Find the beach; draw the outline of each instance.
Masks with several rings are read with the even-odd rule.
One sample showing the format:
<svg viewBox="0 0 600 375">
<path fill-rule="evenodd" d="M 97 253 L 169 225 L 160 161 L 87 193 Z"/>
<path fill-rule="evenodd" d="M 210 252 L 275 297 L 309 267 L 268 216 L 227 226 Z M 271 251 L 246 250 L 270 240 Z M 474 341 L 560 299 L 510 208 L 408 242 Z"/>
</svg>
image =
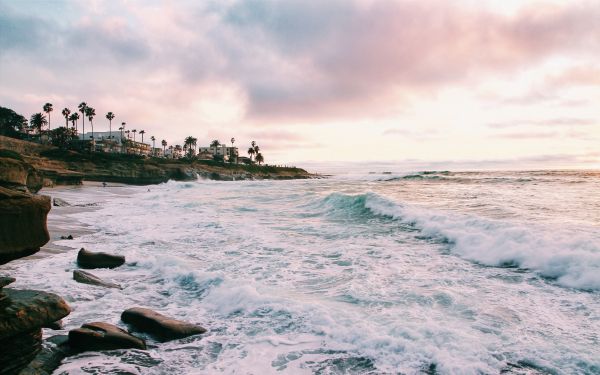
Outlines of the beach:
<svg viewBox="0 0 600 375">
<path fill-rule="evenodd" d="M 147 340 L 148 350 L 88 352 L 65 359 L 56 373 L 123 372 L 149 374 L 179 371 L 186 373 L 370 373 L 523 373 L 594 373 L 599 355 L 595 342 L 600 308 L 597 274 L 600 218 L 574 208 L 593 198 L 597 183 L 593 174 L 577 172 L 430 172 L 426 173 L 379 173 L 300 181 L 176 182 L 144 187 L 126 186 L 104 188 L 98 185 L 41 191 L 75 204 L 95 206 L 54 208 L 49 220 L 54 245 L 34 262 L 15 261 L 7 266 L 19 275 L 18 286 L 47 289 L 64 297 L 74 310 L 64 321 L 65 332 L 87 322 L 104 321 L 129 329 L 119 318 L 124 309 L 140 306 L 208 328 L 207 333 L 162 344 L 144 333 L 134 332 Z M 95 275 L 124 287 L 120 290 L 76 283 L 72 278 L 77 248 L 125 255 L 126 263 L 119 268 L 92 270 Z M 552 194 L 562 188 L 569 199 L 557 203 Z M 79 230 L 72 240 L 55 240 Z"/>
</svg>

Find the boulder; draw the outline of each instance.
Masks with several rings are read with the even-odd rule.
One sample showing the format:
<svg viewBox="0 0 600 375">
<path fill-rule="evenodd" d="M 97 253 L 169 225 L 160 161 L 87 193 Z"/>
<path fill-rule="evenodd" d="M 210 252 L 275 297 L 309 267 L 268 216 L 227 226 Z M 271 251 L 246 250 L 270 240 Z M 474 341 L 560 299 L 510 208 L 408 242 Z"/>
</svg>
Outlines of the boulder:
<svg viewBox="0 0 600 375">
<path fill-rule="evenodd" d="M 53 206 L 58 207 L 67 207 L 72 205 L 70 204 L 64 200 L 60 198 L 55 198 L 57 197 L 53 198 Z"/>
<path fill-rule="evenodd" d="M 136 330 L 147 333 L 158 340 L 163 342 L 186 337 L 193 335 L 205 333 L 206 329 L 198 325 L 182 321 L 167 317 L 152 310 L 144 308 L 136 307 L 124 311 L 121 316 L 122 321 L 128 324 Z"/>
<path fill-rule="evenodd" d="M 60 365 L 63 359 L 72 355 L 77 354 L 68 344 L 68 335 L 56 335 L 51 337 L 50 337 L 42 342 L 42 349 L 30 363 L 24 369 L 19 372 L 19 375 L 51 375 Z"/>
<path fill-rule="evenodd" d="M 2 289 L 10 297 L 10 303 L 0 310 L 0 374 L 16 374 L 32 360 L 41 349 L 42 339 L 41 327 L 61 319 L 70 313 L 70 309 L 66 302 L 55 294 L 29 290 Z"/>
<path fill-rule="evenodd" d="M 121 266 L 125 263 L 125 257 L 120 255 L 112 255 L 107 253 L 101 252 L 94 252 L 88 251 L 81 247 L 77 257 L 77 261 L 78 265 L 82 268 L 88 269 L 105 268 L 113 268 Z"/>
<path fill-rule="evenodd" d="M 130 334 L 124 330 L 112 324 L 100 322 L 85 324 L 80 328 L 69 331 L 69 345 L 74 349 L 80 351 L 95 351 L 104 350 L 127 349 L 131 348 L 140 349 L 146 349 L 145 341 Z"/>
<path fill-rule="evenodd" d="M 29 193 L 12 190 L 0 187 L 0 264 L 6 263 L 12 260 L 33 254 L 37 252 L 41 246 L 45 245 L 50 239 L 46 223 L 47 215 L 50 209 L 50 198 L 46 196 L 35 196 Z"/>
<path fill-rule="evenodd" d="M 113 288 L 122 289 L 120 285 L 105 281 L 90 273 L 85 271 L 79 270 L 73 270 L 73 279 L 78 282 L 86 284 L 95 285 L 104 287 L 109 288 Z"/>
</svg>

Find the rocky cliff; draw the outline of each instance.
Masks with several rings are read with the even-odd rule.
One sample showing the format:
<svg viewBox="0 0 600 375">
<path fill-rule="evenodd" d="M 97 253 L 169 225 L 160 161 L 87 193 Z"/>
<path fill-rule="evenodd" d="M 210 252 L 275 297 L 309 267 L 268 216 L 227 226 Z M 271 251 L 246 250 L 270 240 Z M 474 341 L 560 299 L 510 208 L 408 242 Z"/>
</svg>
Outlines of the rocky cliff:
<svg viewBox="0 0 600 375">
<path fill-rule="evenodd" d="M 107 182 L 115 182 L 144 185 L 165 182 L 171 179 L 176 180 L 193 180 L 199 177 L 203 178 L 221 180 L 260 179 L 302 179 L 315 177 L 301 168 L 230 164 L 211 161 L 189 160 L 182 159 L 174 160 L 151 158 L 144 158 L 134 155 L 91 153 L 84 154 L 62 150 L 52 147 L 0 136 L 0 157 L 4 156 L 1 151 L 11 152 L 28 165 L 31 170 L 39 172 L 42 177 L 40 181 L 45 185 L 80 184 L 83 180 Z M 17 165 L 17 161 L 6 161 L 4 169 L 20 175 L 24 174 Z M 4 168 L 0 165 L 0 170 Z"/>
<path fill-rule="evenodd" d="M 14 158 L 0 158 L 0 265 L 36 253 L 49 239 L 46 220 L 51 207 L 49 197 L 30 194 L 27 190 L 38 190 L 41 185 L 41 178 L 37 171 L 26 163 Z M 42 347 L 42 328 L 59 320 L 69 314 L 70 308 L 63 299 L 51 293 L 29 290 L 19 290 L 4 288 L 16 280 L 13 278 L 0 276 L 0 374 L 17 374 L 35 357 Z"/>
</svg>

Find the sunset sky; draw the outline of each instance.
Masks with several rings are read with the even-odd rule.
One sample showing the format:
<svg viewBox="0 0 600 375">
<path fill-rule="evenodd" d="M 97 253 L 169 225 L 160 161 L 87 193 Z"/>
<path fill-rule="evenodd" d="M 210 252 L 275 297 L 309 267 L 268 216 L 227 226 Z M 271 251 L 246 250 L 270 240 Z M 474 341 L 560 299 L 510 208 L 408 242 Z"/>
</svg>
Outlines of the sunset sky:
<svg viewBox="0 0 600 375">
<path fill-rule="evenodd" d="M 52 126 L 65 123 L 59 112 L 85 101 L 100 114 L 95 121 L 97 131 L 109 129 L 103 114 L 113 111 L 117 121 L 172 143 L 182 143 L 185 136 L 194 135 L 202 146 L 214 139 L 227 141 L 233 136 L 242 148 L 255 139 L 262 147 L 267 163 L 313 161 L 422 161 L 451 166 L 460 161 L 473 164 L 531 168 L 600 167 L 600 1 L 523 1 L 519 0 L 409 1 L 115 1 L 0 0 L 0 106 L 9 107 L 29 118 L 47 102 L 53 103 Z"/>
</svg>

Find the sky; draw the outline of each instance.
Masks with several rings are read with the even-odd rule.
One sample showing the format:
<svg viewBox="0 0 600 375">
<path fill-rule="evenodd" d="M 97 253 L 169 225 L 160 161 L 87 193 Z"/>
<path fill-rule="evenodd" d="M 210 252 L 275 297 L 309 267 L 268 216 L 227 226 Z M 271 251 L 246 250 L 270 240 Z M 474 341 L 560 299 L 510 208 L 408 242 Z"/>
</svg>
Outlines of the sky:
<svg viewBox="0 0 600 375">
<path fill-rule="evenodd" d="M 411 163 L 421 165 L 503 168 L 600 168 L 600 1 L 438 0 L 378 1 L 374 0 L 278 1 L 38 0 L 0 0 L 0 106 L 8 107 L 28 118 L 47 102 L 53 103 L 52 125 L 64 124 L 59 112 L 84 101 L 96 109 L 95 131 L 108 130 L 107 111 L 116 113 L 115 122 L 178 145 L 188 134 L 198 138 L 199 145 L 208 145 L 214 138 L 227 143 L 232 136 L 243 150 L 254 140 L 260 145 L 267 163 L 275 164 L 330 161 Z"/>
</svg>

